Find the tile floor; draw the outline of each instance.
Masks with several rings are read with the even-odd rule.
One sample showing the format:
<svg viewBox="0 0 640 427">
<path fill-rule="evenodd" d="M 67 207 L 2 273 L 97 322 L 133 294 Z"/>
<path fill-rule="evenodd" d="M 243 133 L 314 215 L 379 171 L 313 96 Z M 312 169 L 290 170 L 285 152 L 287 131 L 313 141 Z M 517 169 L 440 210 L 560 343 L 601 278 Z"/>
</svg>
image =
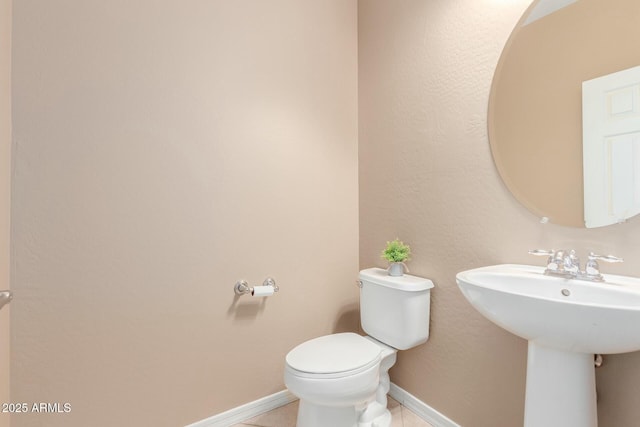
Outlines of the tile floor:
<svg viewBox="0 0 640 427">
<path fill-rule="evenodd" d="M 289 404 L 258 416 L 239 424 L 234 425 L 233 427 L 295 427 L 298 404 L 298 400 Z M 388 402 L 388 407 L 392 415 L 392 423 L 391 427 L 434 427 L 420 418 L 408 409 L 389 397 Z"/>
</svg>

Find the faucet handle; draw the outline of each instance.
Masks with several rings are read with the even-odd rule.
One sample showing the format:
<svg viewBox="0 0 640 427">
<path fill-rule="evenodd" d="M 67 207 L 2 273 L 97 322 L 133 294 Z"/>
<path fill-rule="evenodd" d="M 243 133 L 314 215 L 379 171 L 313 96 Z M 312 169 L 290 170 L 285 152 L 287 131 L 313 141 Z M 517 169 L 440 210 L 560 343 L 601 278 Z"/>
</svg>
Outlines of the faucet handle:
<svg viewBox="0 0 640 427">
<path fill-rule="evenodd" d="M 612 255 L 600 255 L 590 252 L 588 256 L 588 260 L 585 266 L 585 272 L 588 278 L 592 280 L 598 281 L 602 281 L 604 280 L 599 268 L 598 261 L 603 261 L 611 263 L 623 262 L 623 259 Z"/>
<path fill-rule="evenodd" d="M 552 255 L 556 252 L 553 250 L 538 249 L 528 250 L 528 254 L 538 256 L 554 256 Z"/>
<path fill-rule="evenodd" d="M 553 270 L 553 271 L 557 270 L 559 266 L 555 259 L 558 253 L 563 251 L 548 250 L 542 249 L 535 249 L 533 250 L 529 250 L 528 253 L 535 256 L 547 256 L 547 270 Z"/>
<path fill-rule="evenodd" d="M 595 252 L 590 252 L 587 258 L 591 261 L 603 261 L 611 263 L 616 263 L 625 261 L 623 259 L 612 255 L 600 255 L 593 253 Z"/>
</svg>

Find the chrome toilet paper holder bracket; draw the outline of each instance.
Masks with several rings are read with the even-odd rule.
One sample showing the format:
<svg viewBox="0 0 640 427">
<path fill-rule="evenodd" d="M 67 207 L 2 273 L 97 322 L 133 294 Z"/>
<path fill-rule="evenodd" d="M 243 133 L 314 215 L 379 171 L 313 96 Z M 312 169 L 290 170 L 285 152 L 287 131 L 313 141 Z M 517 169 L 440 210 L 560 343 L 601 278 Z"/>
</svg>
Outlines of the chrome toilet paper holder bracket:
<svg viewBox="0 0 640 427">
<path fill-rule="evenodd" d="M 249 286 L 248 282 L 244 280 L 239 280 L 234 286 L 234 291 L 236 295 L 243 295 L 248 294 L 254 296 L 254 287 Z M 274 293 L 279 291 L 279 287 L 276 283 L 274 279 L 268 276 L 264 281 L 262 285 L 264 287 L 269 287 L 273 288 Z"/>
<path fill-rule="evenodd" d="M 8 290 L 4 290 L 0 291 L 0 309 L 10 302 L 13 298 L 13 294 L 12 291 Z"/>
</svg>

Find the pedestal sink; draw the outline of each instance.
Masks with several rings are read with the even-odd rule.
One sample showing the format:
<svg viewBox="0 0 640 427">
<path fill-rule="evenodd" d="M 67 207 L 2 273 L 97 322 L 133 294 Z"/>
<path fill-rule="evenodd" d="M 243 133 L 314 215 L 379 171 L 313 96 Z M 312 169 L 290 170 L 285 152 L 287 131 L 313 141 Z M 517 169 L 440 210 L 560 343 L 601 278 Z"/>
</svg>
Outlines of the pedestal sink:
<svg viewBox="0 0 640 427">
<path fill-rule="evenodd" d="M 459 272 L 456 277 L 459 288 L 473 307 L 494 323 L 512 333 L 528 340 L 527 378 L 524 427 L 597 427 L 594 361 L 594 354 L 622 353 L 640 350 L 640 279 L 614 275 L 604 275 L 604 282 L 591 282 L 544 275 L 545 267 L 506 264 L 485 267 Z"/>
</svg>

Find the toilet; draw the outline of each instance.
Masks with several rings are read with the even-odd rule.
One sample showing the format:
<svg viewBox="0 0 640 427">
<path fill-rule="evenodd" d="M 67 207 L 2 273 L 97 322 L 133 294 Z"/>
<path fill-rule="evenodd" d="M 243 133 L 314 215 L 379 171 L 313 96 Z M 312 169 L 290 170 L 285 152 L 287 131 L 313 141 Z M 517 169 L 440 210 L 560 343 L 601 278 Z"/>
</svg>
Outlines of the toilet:
<svg viewBox="0 0 640 427">
<path fill-rule="evenodd" d="M 391 415 L 387 409 L 387 399 L 390 383 L 388 371 L 395 363 L 397 351 L 409 349 L 426 342 L 429 336 L 430 292 L 434 285 L 430 280 L 410 275 L 390 277 L 386 269 L 372 268 L 359 272 L 361 326 L 368 336 L 351 333 L 340 333 L 314 338 L 295 347 L 286 356 L 284 380 L 289 391 L 300 399 L 296 427 L 390 427 Z"/>
</svg>

